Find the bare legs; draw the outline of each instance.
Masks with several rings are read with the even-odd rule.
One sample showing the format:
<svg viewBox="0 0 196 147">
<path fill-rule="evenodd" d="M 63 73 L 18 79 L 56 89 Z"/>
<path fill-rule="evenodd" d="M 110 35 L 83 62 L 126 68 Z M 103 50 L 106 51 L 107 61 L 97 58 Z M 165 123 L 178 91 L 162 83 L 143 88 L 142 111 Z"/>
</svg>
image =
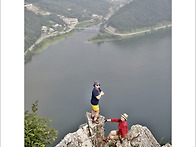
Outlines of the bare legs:
<svg viewBox="0 0 196 147">
<path fill-rule="evenodd" d="M 92 117 L 94 117 L 94 121 L 95 119 L 96 121 L 99 116 L 99 112 L 101 111 L 96 111 L 92 110 Z"/>
<path fill-rule="evenodd" d="M 96 117 L 95 116 L 95 111 L 93 109 L 92 111 L 91 115 L 92 113 L 92 118 Z"/>
<path fill-rule="evenodd" d="M 114 130 L 110 132 L 108 136 L 109 139 L 110 137 L 110 140 L 114 143 L 116 143 L 115 136 L 117 135 L 117 131 L 115 130 Z"/>
<path fill-rule="evenodd" d="M 99 112 L 101 111 L 96 111 L 95 116 L 96 120 L 99 116 Z"/>
</svg>

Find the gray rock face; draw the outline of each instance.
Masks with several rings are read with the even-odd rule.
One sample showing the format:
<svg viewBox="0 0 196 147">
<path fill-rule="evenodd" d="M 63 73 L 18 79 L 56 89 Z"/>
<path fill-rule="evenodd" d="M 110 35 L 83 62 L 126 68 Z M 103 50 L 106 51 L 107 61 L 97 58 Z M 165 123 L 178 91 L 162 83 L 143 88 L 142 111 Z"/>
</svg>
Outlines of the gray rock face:
<svg viewBox="0 0 196 147">
<path fill-rule="evenodd" d="M 172 147 L 172 145 L 168 143 L 162 146 L 163 147 Z"/>
<path fill-rule="evenodd" d="M 101 116 L 98 118 L 99 124 L 93 123 L 92 124 L 91 113 L 86 112 L 87 123 L 82 125 L 81 125 L 77 131 L 76 132 L 67 134 L 64 138 L 60 143 L 55 146 L 58 147 L 104 147 L 105 145 L 106 144 L 102 141 L 104 134 L 104 127 L 103 129 L 104 123 L 104 118 L 105 117 Z"/>
<path fill-rule="evenodd" d="M 76 132 L 67 134 L 56 147 L 109 147 L 109 145 L 112 142 L 106 143 L 102 140 L 104 136 L 104 118 L 105 117 L 101 116 L 98 118 L 99 124 L 93 123 L 92 124 L 91 113 L 88 112 L 86 113 L 87 123 L 81 125 L 77 131 Z M 123 144 L 120 143 L 120 141 L 117 141 L 117 147 L 160 147 L 162 146 L 158 143 L 148 128 L 144 126 L 138 125 L 133 125 L 129 131 L 128 134 L 128 139 L 124 140 Z M 161 147 L 171 147 L 169 143 Z"/>
<path fill-rule="evenodd" d="M 129 132 L 129 138 L 131 146 L 136 147 L 161 147 L 159 143 L 156 140 L 148 128 L 144 126 L 139 125 L 135 125 L 133 126 L 132 126 L 130 131 Z"/>
<path fill-rule="evenodd" d="M 55 146 L 58 147 L 86 147 L 90 146 L 89 147 L 93 146 L 92 143 L 91 139 L 88 137 L 90 137 L 89 134 L 88 125 L 86 124 L 82 125 L 84 126 L 80 126 L 80 127 L 76 132 L 67 134 L 61 142 L 57 145 Z"/>
<path fill-rule="evenodd" d="M 97 147 L 104 147 L 105 145 L 104 141 L 103 143 L 104 131 L 104 118 L 105 117 L 101 116 L 98 118 L 99 124 L 93 123 L 92 122 L 91 115 L 92 114 L 87 112 L 86 114 L 88 126 L 90 134 L 91 137 L 90 137 L 94 146 Z"/>
</svg>

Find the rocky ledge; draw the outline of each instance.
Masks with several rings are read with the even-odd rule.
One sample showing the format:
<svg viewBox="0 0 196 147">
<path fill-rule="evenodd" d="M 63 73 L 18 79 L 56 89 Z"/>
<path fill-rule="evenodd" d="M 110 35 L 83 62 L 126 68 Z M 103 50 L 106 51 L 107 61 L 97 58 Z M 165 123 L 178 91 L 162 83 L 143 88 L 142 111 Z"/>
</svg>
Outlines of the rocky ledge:
<svg viewBox="0 0 196 147">
<path fill-rule="evenodd" d="M 91 114 L 92 113 L 86 112 L 87 123 L 80 125 L 79 129 L 76 132 L 67 134 L 56 147 L 107 147 L 111 146 L 111 142 L 106 143 L 102 140 L 104 136 L 104 116 L 101 116 L 98 118 L 99 124 L 92 123 Z M 132 126 L 128 133 L 128 139 L 125 140 L 122 145 L 118 140 L 117 144 L 117 147 L 160 147 L 162 146 L 158 143 L 150 131 L 147 127 L 136 124 Z M 168 143 L 165 145 L 161 147 L 171 147 L 172 146 Z"/>
</svg>

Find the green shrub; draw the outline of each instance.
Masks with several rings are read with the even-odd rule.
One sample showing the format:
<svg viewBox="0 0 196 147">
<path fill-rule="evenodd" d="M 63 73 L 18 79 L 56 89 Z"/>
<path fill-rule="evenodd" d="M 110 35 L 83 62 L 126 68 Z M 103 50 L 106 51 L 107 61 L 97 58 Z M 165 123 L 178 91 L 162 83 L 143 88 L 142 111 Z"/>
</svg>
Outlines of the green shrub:
<svg viewBox="0 0 196 147">
<path fill-rule="evenodd" d="M 38 99 L 32 106 L 32 112 L 34 113 L 30 113 L 27 111 L 25 111 L 25 147 L 45 147 L 53 143 L 57 137 L 56 136 L 58 132 L 57 130 L 56 130 L 52 127 L 50 125 L 51 120 L 49 118 L 43 117 L 37 117 L 38 113 L 37 114 L 38 107 L 37 109 L 38 103 Z"/>
</svg>

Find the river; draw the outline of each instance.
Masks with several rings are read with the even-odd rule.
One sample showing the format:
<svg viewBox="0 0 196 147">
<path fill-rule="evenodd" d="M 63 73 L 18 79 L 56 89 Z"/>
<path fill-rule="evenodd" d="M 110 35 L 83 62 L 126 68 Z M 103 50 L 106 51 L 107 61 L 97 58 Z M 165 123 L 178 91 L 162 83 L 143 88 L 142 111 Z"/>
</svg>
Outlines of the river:
<svg viewBox="0 0 196 147">
<path fill-rule="evenodd" d="M 100 101 L 100 113 L 107 118 L 119 118 L 121 113 L 126 112 L 129 116 L 127 123 L 130 129 L 131 125 L 138 124 L 147 126 L 155 137 L 158 142 L 171 142 L 171 29 L 167 29 L 143 36 L 119 41 L 108 42 L 96 44 L 86 43 L 86 40 L 97 34 L 98 30 L 85 30 L 77 33 L 70 37 L 65 39 L 57 44 L 51 46 L 39 54 L 33 56 L 32 60 L 25 65 L 25 109 L 30 111 L 32 103 L 39 99 L 38 112 L 40 116 L 49 117 L 52 121 L 52 126 L 59 131 L 58 137 L 52 146 L 56 145 L 65 135 L 78 129 L 79 125 L 86 122 L 85 115 L 87 111 L 91 111 L 90 99 L 94 81 L 99 80 L 101 84 L 101 88 L 105 94 Z M 116 123 L 107 122 L 105 128 L 106 137 L 110 131 L 118 128 Z"/>
</svg>

